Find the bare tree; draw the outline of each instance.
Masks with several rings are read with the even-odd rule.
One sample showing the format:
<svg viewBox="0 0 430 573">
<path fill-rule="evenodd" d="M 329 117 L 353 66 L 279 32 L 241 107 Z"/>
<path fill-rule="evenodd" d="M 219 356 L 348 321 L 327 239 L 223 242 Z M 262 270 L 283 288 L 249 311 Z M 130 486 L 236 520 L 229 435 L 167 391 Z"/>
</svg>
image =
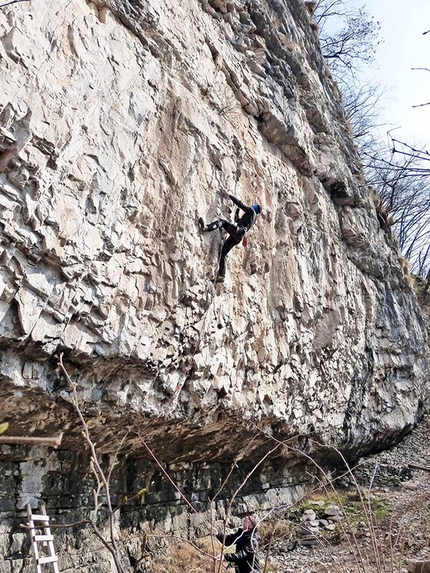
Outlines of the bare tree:
<svg viewBox="0 0 430 573">
<path fill-rule="evenodd" d="M 342 86 L 343 103 L 350 122 L 355 142 L 360 152 L 363 152 L 378 145 L 377 138 L 377 130 L 387 124 L 381 120 L 382 114 L 382 104 L 386 91 L 378 84 L 367 83 L 361 85 L 354 82 Z"/>
<path fill-rule="evenodd" d="M 373 17 L 369 15 L 364 7 L 357 7 L 352 0 L 318 0 L 313 17 L 319 26 L 321 50 L 337 80 L 345 81 L 345 72 L 350 76 L 355 76 L 361 65 L 371 63 L 374 59 L 375 47 L 379 42 L 378 38 L 380 25 Z"/>
<path fill-rule="evenodd" d="M 59 361 L 59 365 L 67 380 L 68 386 L 71 390 L 72 403 L 77 414 L 82 427 L 82 436 L 91 454 L 90 463 L 90 469 L 95 481 L 95 486 L 93 490 L 93 501 L 94 507 L 89 518 L 75 523 L 59 526 L 62 527 L 75 527 L 78 525 L 90 525 L 96 536 L 102 544 L 111 554 L 117 573 L 127 573 L 131 568 L 124 564 L 119 546 L 119 535 L 116 530 L 115 515 L 120 506 L 114 507 L 111 498 L 110 485 L 112 474 L 114 467 L 118 462 L 118 456 L 114 455 L 114 460 L 106 472 L 102 467 L 97 451 L 90 435 L 88 425 L 82 413 L 79 403 L 77 391 L 77 385 L 72 380 L 63 362 L 63 354 L 60 354 Z M 103 504 L 107 510 L 107 528 L 105 522 L 100 526 L 100 515 Z M 140 496 L 142 492 L 138 492 L 135 497 Z"/>
<path fill-rule="evenodd" d="M 368 15 L 364 7 L 357 7 L 352 0 L 319 0 L 315 7 L 314 18 L 319 27 L 322 52 L 339 85 L 356 143 L 363 161 L 367 181 L 379 195 L 379 208 L 390 220 L 398 237 L 402 253 L 410 262 L 412 272 L 425 277 L 430 271 L 430 155 L 426 150 L 413 147 L 390 137 L 390 150 L 385 149 L 377 137 L 377 128 L 381 127 L 381 100 L 384 92 L 379 85 L 360 84 L 359 75 L 361 65 L 371 63 L 378 43 L 379 23 Z M 414 69 L 430 71 L 427 67 Z M 430 105 L 430 101 L 419 106 Z"/>
<path fill-rule="evenodd" d="M 415 274 L 426 277 L 430 269 L 430 155 L 427 151 L 414 148 L 391 137 L 389 152 L 374 147 L 362 152 L 362 156 L 364 163 L 368 182 L 377 192 L 384 207 L 393 219 L 394 227 L 399 240 L 402 253 L 411 262 L 411 271 Z"/>
</svg>

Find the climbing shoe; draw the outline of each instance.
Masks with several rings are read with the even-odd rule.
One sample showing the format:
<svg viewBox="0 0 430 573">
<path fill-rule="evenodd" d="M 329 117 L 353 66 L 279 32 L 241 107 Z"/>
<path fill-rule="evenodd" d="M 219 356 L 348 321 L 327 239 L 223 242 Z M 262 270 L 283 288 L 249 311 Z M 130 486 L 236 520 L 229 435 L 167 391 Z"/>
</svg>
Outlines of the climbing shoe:
<svg viewBox="0 0 430 573">
<path fill-rule="evenodd" d="M 206 230 L 206 226 L 201 216 L 200 218 L 199 216 L 198 220 L 198 224 L 201 231 L 204 232 Z"/>
<path fill-rule="evenodd" d="M 225 277 L 218 275 L 215 280 L 215 283 L 223 283 L 225 281 Z"/>
</svg>

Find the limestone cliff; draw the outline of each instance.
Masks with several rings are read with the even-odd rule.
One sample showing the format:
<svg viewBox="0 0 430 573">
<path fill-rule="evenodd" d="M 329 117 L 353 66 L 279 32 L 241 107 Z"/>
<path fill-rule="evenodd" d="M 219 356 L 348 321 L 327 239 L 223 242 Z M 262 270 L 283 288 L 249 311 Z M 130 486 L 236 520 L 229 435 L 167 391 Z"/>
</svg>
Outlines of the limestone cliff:
<svg viewBox="0 0 430 573">
<path fill-rule="evenodd" d="M 50 472 L 68 475 L 81 453 L 79 426 L 57 363 L 61 351 L 82 400 L 82 408 L 102 452 L 114 452 L 124 434 L 130 483 L 138 482 L 137 458 L 145 458 L 135 432 L 145 424 L 145 435 L 163 461 L 186 473 L 199 466 L 203 473 L 238 456 L 246 463 L 273 446 L 260 429 L 281 439 L 297 435 L 312 436 L 325 447 L 314 447 L 316 456 L 332 445 L 353 457 L 390 444 L 415 424 L 426 396 L 425 332 L 408 275 L 391 231 L 380 225 L 372 196 L 367 189 L 338 90 L 320 53 L 316 29 L 302 0 L 150 0 L 67 1 L 33 0 L 0 9 L 0 214 L 1 246 L 0 287 L 2 420 L 10 422 L 10 434 L 48 434 L 63 428 L 65 435 L 61 453 L 3 449 L 13 485 L 15 500 L 5 510 L 15 512 L 28 499 L 47 499 Z M 258 202 L 264 207 L 246 245 L 231 250 L 225 285 L 213 287 L 222 236 L 199 233 L 197 219 L 233 218 L 232 205 L 220 197 L 222 187 L 248 204 Z M 286 496 L 294 484 L 288 468 L 299 461 L 292 458 L 254 481 L 248 493 L 270 501 L 271 490 Z M 39 462 L 46 465 L 33 482 L 25 479 Z M 150 504 L 138 511 L 149 521 Z M 186 482 L 195 490 L 198 471 Z M 64 499 L 56 507 L 71 507 Z"/>
</svg>

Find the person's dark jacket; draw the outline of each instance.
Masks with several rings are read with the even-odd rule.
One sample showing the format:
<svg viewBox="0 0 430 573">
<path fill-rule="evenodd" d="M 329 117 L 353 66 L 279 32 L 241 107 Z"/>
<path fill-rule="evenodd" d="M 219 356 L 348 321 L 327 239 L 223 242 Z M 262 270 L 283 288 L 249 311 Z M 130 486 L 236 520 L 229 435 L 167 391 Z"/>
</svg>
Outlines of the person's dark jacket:
<svg viewBox="0 0 430 573">
<path fill-rule="evenodd" d="M 218 533 L 216 537 L 227 547 L 235 544 L 236 548 L 234 553 L 225 553 L 224 557 L 226 561 L 235 565 L 236 571 L 238 573 L 261 573 L 257 555 L 258 549 L 258 545 L 260 537 L 255 528 L 253 531 L 245 531 L 241 528 L 235 533 L 228 535 L 224 538 L 223 533 Z"/>
<path fill-rule="evenodd" d="M 230 199 L 236 204 L 236 206 L 240 208 L 244 213 L 240 218 L 236 219 L 236 225 L 245 229 L 248 231 L 252 226 L 255 223 L 257 215 L 253 208 L 244 204 L 239 200 L 233 196 L 229 194 Z"/>
</svg>

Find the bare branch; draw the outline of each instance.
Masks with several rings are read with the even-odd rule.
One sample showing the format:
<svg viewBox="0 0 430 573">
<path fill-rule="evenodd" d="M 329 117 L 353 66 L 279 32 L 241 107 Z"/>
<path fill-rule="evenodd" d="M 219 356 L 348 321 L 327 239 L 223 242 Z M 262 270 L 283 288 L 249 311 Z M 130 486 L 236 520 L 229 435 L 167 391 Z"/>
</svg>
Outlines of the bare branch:
<svg viewBox="0 0 430 573">
<path fill-rule="evenodd" d="M 397 236 L 403 256 L 410 261 L 411 272 L 423 276 L 430 270 L 430 252 L 428 248 L 430 235 L 430 159 L 430 153 L 425 149 L 417 148 L 394 138 L 389 134 L 389 151 L 375 147 L 363 152 L 362 156 L 368 182 L 376 190 L 386 217 L 390 216 L 394 230 Z"/>
<path fill-rule="evenodd" d="M 28 0 L 13 0 L 9 2 L 4 4 L 0 5 L 0 9 L 1 8 L 14 4 L 26 1 L 30 1 Z"/>
<path fill-rule="evenodd" d="M 63 433 L 62 431 L 59 435 L 50 437 L 35 437 L 13 436 L 0 436 L 0 444 L 10 444 L 29 445 L 33 445 L 50 446 L 56 448 L 58 448 L 61 444 Z"/>
<path fill-rule="evenodd" d="M 322 0 L 317 4 L 314 14 L 314 18 L 319 27 L 321 51 L 336 79 L 344 80 L 345 73 L 349 79 L 354 77 L 362 64 L 368 64 L 374 60 L 375 51 L 368 47 L 377 44 L 380 25 L 373 17 L 369 17 L 364 7 L 358 8 L 354 6 L 352 2 L 346 2 L 342 0 Z M 328 22 L 331 27 L 325 27 Z"/>
<path fill-rule="evenodd" d="M 421 107 L 425 106 L 430 105 L 430 102 L 426 102 L 428 103 L 413 105 L 412 107 L 414 108 Z"/>
<path fill-rule="evenodd" d="M 83 435 L 91 453 L 90 469 L 96 481 L 97 487 L 93 490 L 94 512 L 94 518 L 88 520 L 96 536 L 111 554 L 118 573 L 125 573 L 125 569 L 122 565 L 116 543 L 116 539 L 114 529 L 114 513 L 111 502 L 109 483 L 110 474 L 107 478 L 99 462 L 94 442 L 91 439 L 88 427 L 79 405 L 76 383 L 72 381 L 63 363 L 63 354 L 60 354 L 59 360 L 59 364 L 65 376 L 72 391 L 72 401 L 83 428 Z M 108 508 L 109 520 L 110 542 L 106 539 L 97 526 L 97 516 L 100 505 L 99 500 L 100 493 L 103 488 L 105 489 L 105 495 Z"/>
<path fill-rule="evenodd" d="M 193 506 L 186 497 L 169 475 L 155 454 L 152 450 L 147 444 L 140 434 L 138 434 L 140 440 L 148 452 L 154 460 L 162 472 L 174 488 L 177 491 L 188 506 L 194 513 L 199 514 L 199 513 Z"/>
</svg>

